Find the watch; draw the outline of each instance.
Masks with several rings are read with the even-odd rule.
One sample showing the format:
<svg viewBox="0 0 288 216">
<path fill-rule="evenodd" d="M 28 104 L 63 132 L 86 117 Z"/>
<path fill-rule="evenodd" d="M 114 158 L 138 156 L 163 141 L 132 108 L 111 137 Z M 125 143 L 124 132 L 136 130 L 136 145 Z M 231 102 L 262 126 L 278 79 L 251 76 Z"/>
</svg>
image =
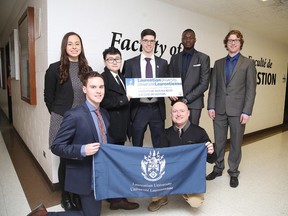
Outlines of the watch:
<svg viewBox="0 0 288 216">
<path fill-rule="evenodd" d="M 187 104 L 188 102 L 188 100 L 184 98 L 182 100 L 183 103 Z"/>
</svg>

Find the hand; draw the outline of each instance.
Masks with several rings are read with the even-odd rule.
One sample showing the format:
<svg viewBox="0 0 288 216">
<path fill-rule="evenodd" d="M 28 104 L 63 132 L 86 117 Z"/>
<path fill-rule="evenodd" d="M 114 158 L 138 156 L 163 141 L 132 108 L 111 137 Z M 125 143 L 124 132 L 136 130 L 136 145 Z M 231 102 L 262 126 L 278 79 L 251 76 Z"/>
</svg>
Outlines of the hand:
<svg viewBox="0 0 288 216">
<path fill-rule="evenodd" d="M 85 147 L 85 152 L 86 156 L 90 156 L 95 154 L 99 149 L 100 147 L 100 143 L 89 143 L 91 144 L 86 144 Z"/>
<path fill-rule="evenodd" d="M 215 118 L 215 110 L 214 109 L 210 109 L 209 111 L 208 109 L 208 114 L 211 119 L 214 120 Z"/>
<path fill-rule="evenodd" d="M 245 114 L 241 114 L 240 118 L 240 122 L 241 124 L 245 124 L 249 121 L 250 117 L 250 116 Z"/>
<path fill-rule="evenodd" d="M 177 101 L 178 99 L 178 97 L 176 96 L 171 96 L 169 97 L 171 101 Z"/>
<path fill-rule="evenodd" d="M 208 142 L 204 145 L 206 146 L 208 150 L 208 154 L 213 154 L 214 150 L 214 147 L 212 143 L 210 142 Z"/>
</svg>

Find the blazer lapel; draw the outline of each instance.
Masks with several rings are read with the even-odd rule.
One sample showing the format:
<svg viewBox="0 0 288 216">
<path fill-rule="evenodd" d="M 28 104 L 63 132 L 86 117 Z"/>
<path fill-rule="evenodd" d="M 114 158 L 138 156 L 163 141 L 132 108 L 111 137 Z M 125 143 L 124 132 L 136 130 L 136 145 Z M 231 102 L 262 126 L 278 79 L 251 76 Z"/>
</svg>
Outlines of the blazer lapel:
<svg viewBox="0 0 288 216">
<path fill-rule="evenodd" d="M 83 107 L 85 115 L 86 121 L 88 125 L 87 126 L 87 130 L 89 127 L 91 131 L 95 140 L 99 140 L 95 124 L 94 123 L 92 116 L 92 114 L 87 106 L 85 102 L 84 101 Z M 84 123 L 85 125 L 85 122 Z"/>
<path fill-rule="evenodd" d="M 108 71 L 109 87 L 110 89 L 114 91 L 122 94 L 125 93 L 124 89 L 121 87 L 115 79 L 113 75 L 112 75 L 110 71 Z M 123 83 L 126 83 L 123 80 L 123 75 L 120 73 L 118 73 L 119 76 Z"/>
<path fill-rule="evenodd" d="M 239 57 L 236 65 L 231 76 L 230 81 L 232 80 L 236 72 L 236 70 L 237 72 L 240 66 L 243 62 L 243 58 L 241 54 Z"/>
</svg>

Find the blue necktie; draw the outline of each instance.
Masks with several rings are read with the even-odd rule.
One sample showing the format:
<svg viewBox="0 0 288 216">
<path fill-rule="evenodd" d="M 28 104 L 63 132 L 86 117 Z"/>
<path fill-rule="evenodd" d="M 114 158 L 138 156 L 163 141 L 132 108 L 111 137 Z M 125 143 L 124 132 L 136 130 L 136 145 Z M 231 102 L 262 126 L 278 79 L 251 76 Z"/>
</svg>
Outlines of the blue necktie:
<svg viewBox="0 0 288 216">
<path fill-rule="evenodd" d="M 231 78 L 233 71 L 234 67 L 233 66 L 233 61 L 235 60 L 234 56 L 232 59 L 231 57 L 228 63 L 228 69 L 226 75 L 226 83 L 228 84 Z"/>
</svg>

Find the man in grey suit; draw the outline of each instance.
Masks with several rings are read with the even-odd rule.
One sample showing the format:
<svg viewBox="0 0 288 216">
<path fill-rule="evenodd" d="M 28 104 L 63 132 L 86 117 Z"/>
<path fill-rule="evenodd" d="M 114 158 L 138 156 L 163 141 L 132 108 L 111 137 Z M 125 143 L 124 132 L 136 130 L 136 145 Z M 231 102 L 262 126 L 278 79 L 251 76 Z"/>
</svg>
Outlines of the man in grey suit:
<svg viewBox="0 0 288 216">
<path fill-rule="evenodd" d="M 153 147 L 159 147 L 160 135 L 164 129 L 164 122 L 166 117 L 166 113 L 165 104 L 164 98 L 154 98 L 132 98 L 130 101 L 130 116 L 132 127 L 132 140 L 133 146 L 137 146 L 142 147 L 143 143 L 144 135 L 148 125 L 149 125 Z M 141 38 L 140 42 L 143 50 L 141 54 L 133 58 L 129 59 L 124 62 L 123 69 L 122 71 L 126 78 L 149 78 L 168 77 L 168 62 L 161 58 L 154 55 L 154 50 L 156 39 L 156 33 L 151 29 L 144 29 L 141 33 Z"/>
<path fill-rule="evenodd" d="M 210 73 L 210 60 L 209 56 L 205 54 L 194 49 L 194 46 L 196 41 L 195 32 L 191 29 L 186 29 L 182 34 L 182 45 L 184 46 L 184 50 L 177 54 L 172 56 L 170 61 L 169 68 L 169 72 L 171 77 L 182 77 L 183 96 L 182 100 L 188 107 L 190 111 L 190 116 L 189 118 L 190 122 L 196 125 L 199 125 L 199 121 L 201 114 L 202 109 L 204 106 L 204 92 L 208 89 Z M 170 98 L 172 104 L 180 98 L 174 96 Z"/>
<path fill-rule="evenodd" d="M 213 121 L 215 141 L 215 149 L 217 156 L 217 160 L 213 170 L 206 178 L 208 180 L 212 180 L 219 176 L 221 176 L 224 169 L 224 157 L 227 138 L 228 126 L 230 127 L 230 150 L 228 160 L 230 180 L 230 187 L 237 187 L 239 183 L 238 178 L 240 172 L 238 170 L 241 159 L 241 148 L 245 127 L 245 125 L 248 121 L 252 112 L 256 94 L 256 70 L 254 61 L 243 56 L 240 53 L 244 43 L 243 36 L 241 32 L 237 30 L 231 30 L 226 36 L 223 42 L 228 53 L 229 54 L 225 57 L 216 61 L 212 73 L 208 101 L 208 115 Z"/>
</svg>

